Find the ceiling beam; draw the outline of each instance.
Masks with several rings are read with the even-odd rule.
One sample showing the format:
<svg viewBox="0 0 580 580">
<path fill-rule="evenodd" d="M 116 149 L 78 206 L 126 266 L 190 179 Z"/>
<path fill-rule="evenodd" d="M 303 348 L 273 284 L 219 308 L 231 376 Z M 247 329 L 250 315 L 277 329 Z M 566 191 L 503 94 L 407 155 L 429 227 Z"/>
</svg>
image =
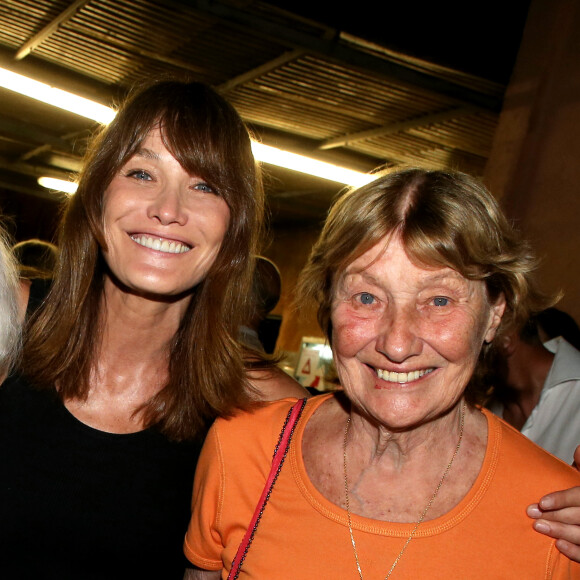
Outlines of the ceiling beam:
<svg viewBox="0 0 580 580">
<path fill-rule="evenodd" d="M 301 49 L 296 49 L 285 52 L 277 58 L 267 62 L 260 66 L 246 72 L 223 83 L 216 87 L 219 92 L 224 93 L 232 90 L 237 86 L 249 82 L 266 74 L 271 71 L 288 63 L 296 59 L 305 54 L 305 51 Z"/>
<path fill-rule="evenodd" d="M 60 26 L 73 17 L 75 13 L 91 0 L 76 0 L 55 18 L 39 32 L 22 45 L 13 58 L 18 61 L 26 57 L 35 49 L 53 34 Z"/>
<path fill-rule="evenodd" d="M 13 180 L 3 178 L 0 174 L 0 191 L 4 190 L 12 193 L 29 195 L 57 202 L 60 200 L 65 198 L 66 194 L 56 192 L 52 192 L 41 186 L 28 186 L 20 184 L 15 184 Z"/>
<path fill-rule="evenodd" d="M 232 5 L 227 5 L 214 0 L 174 0 L 174 2 L 224 20 L 230 25 L 236 24 L 245 30 L 259 30 L 262 35 L 274 41 L 292 48 L 298 48 L 321 55 L 334 60 L 396 81 L 435 94 L 444 95 L 460 104 L 472 105 L 496 112 L 501 110 L 502 98 L 490 95 L 400 64 L 379 56 L 356 49 L 346 43 L 339 40 L 339 30 L 331 40 L 326 33 L 321 37 L 311 34 L 297 27 L 292 28 L 274 21 L 266 19 L 239 9 Z"/>
<path fill-rule="evenodd" d="M 0 133 L 9 136 L 13 139 L 21 143 L 31 145 L 35 148 L 48 145 L 52 148 L 63 152 L 74 153 L 74 144 L 65 138 L 58 137 L 36 126 L 1 115 L 0 116 Z"/>
<path fill-rule="evenodd" d="M 393 123 L 372 129 L 344 135 L 336 138 L 330 139 L 322 143 L 318 148 L 325 150 L 348 145 L 358 141 L 374 138 L 406 131 L 446 121 L 477 112 L 478 109 L 471 107 L 461 107 L 445 111 L 421 116 L 397 123 Z"/>
<path fill-rule="evenodd" d="M 425 132 L 413 131 L 409 131 L 412 136 L 427 142 L 433 143 L 440 149 L 446 149 L 454 151 L 463 152 L 478 156 L 486 160 L 490 153 L 489 149 L 480 147 L 471 143 L 451 137 L 439 135 L 431 135 Z"/>
<path fill-rule="evenodd" d="M 21 174 L 37 178 L 37 177 L 44 176 L 52 177 L 65 180 L 69 180 L 70 172 L 59 170 L 53 167 L 39 166 L 26 163 L 18 162 L 0 156 L 0 169 L 2 169 Z"/>
<path fill-rule="evenodd" d="M 33 54 L 28 58 L 15 64 L 13 54 L 4 47 L 0 47 L 0 66 L 11 71 L 68 91 L 103 104 L 108 105 L 120 96 L 124 96 L 124 91 L 118 87 L 108 85 L 64 67 L 38 58 Z"/>
</svg>

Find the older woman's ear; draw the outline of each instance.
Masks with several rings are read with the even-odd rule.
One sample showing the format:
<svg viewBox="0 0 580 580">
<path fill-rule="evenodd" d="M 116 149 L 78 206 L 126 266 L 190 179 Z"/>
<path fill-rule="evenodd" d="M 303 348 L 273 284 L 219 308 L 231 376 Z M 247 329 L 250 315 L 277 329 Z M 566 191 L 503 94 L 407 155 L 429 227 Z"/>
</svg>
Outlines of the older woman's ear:
<svg viewBox="0 0 580 580">
<path fill-rule="evenodd" d="M 501 293 L 495 302 L 490 308 L 490 316 L 488 328 L 484 337 L 484 341 L 487 343 L 491 343 L 495 336 L 502 319 L 506 306 L 505 294 Z"/>
</svg>

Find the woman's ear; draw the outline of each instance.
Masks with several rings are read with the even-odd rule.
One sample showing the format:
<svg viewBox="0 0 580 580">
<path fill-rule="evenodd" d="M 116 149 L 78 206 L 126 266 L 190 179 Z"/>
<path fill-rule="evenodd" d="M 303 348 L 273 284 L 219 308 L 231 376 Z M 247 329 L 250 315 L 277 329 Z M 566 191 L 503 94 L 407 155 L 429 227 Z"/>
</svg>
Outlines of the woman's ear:
<svg viewBox="0 0 580 580">
<path fill-rule="evenodd" d="M 491 343 L 495 336 L 502 319 L 506 306 L 505 294 L 501 293 L 496 300 L 494 304 L 491 305 L 490 310 L 490 314 L 488 327 L 483 340 L 487 343 Z"/>
</svg>

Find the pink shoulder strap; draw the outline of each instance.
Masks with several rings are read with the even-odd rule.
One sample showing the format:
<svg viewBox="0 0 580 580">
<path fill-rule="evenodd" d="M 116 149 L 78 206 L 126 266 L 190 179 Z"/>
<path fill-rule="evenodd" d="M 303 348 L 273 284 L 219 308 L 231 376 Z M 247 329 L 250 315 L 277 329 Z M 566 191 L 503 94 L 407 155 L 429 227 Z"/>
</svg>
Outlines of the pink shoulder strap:
<svg viewBox="0 0 580 580">
<path fill-rule="evenodd" d="M 260 520 L 286 456 L 294 429 L 301 415 L 303 409 L 306 403 L 306 399 L 301 399 L 294 404 L 288 413 L 275 449 L 270 472 L 259 500 L 245 534 L 239 546 L 230 571 L 228 576 L 228 580 L 237 580 L 244 560 L 247 554 Z"/>
</svg>

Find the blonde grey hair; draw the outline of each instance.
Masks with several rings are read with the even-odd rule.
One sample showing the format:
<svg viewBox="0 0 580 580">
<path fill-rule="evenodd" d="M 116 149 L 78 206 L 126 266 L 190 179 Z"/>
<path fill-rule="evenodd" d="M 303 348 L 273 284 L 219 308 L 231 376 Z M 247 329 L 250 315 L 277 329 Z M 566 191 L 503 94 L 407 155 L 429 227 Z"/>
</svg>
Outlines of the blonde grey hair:
<svg viewBox="0 0 580 580">
<path fill-rule="evenodd" d="M 0 373 L 3 377 L 9 372 L 20 352 L 22 323 L 19 311 L 20 282 L 17 262 L 8 242 L 7 235 L 0 229 Z"/>
</svg>

